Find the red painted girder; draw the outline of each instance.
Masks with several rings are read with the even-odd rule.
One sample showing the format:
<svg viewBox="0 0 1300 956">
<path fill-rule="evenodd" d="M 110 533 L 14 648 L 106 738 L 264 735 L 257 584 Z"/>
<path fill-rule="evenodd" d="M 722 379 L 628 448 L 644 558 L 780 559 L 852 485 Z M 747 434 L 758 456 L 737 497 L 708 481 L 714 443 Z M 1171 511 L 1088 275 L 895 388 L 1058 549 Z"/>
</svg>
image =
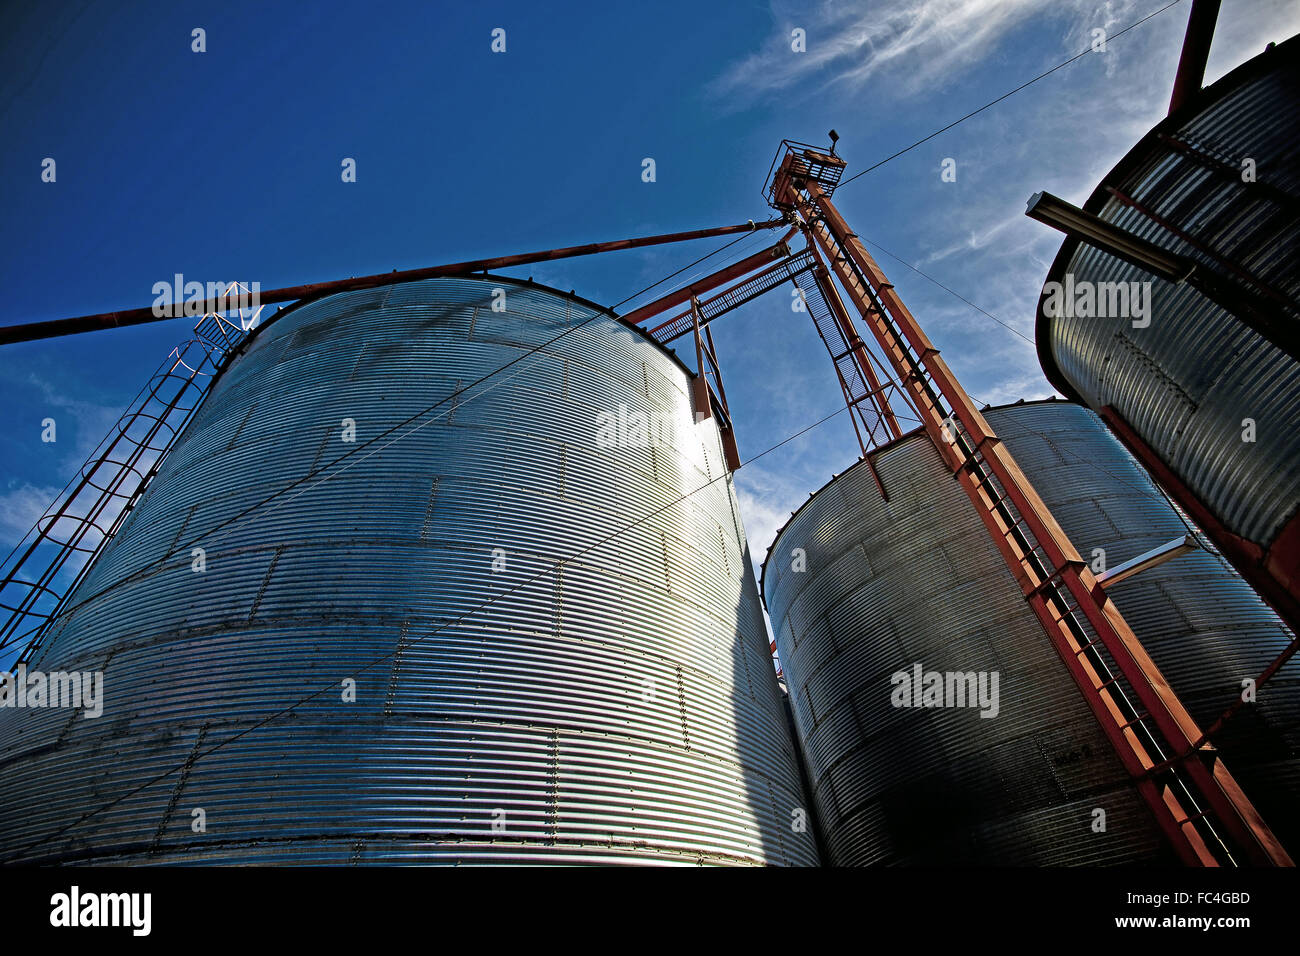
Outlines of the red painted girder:
<svg viewBox="0 0 1300 956">
<path fill-rule="evenodd" d="M 753 222 L 701 230 L 627 239 L 413 269 L 289 287 L 259 292 L 259 302 L 263 304 L 310 299 L 325 295 L 429 278 L 461 276 L 526 264 L 726 235 L 776 227 L 784 223 L 782 218 L 759 223 Z M 0 327 L 0 345 L 165 320 L 175 316 L 169 315 L 157 316 L 152 307 L 101 313 L 71 318 L 19 324 Z M 201 314 L 226 312 L 238 305 L 237 296 L 223 295 L 203 302 Z"/>
</svg>

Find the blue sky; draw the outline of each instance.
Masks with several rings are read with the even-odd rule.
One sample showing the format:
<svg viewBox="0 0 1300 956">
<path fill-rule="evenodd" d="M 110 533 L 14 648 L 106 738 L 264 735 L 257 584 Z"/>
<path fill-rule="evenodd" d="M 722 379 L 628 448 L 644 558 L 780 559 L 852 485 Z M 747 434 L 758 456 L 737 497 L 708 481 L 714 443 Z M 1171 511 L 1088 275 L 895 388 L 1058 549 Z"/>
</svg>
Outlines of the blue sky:
<svg viewBox="0 0 1300 956">
<path fill-rule="evenodd" d="M 1163 5 L 1164 0 L 884 0 L 867 3 L 326 3 L 44 3 L 0 12 L 0 114 L 7 145 L 0 157 L 1 324 L 150 305 L 153 284 L 178 272 L 194 279 L 259 281 L 264 288 L 765 217 L 761 181 L 783 136 L 821 143 L 833 125 L 853 173 L 1087 47 L 1096 26 L 1114 32 Z M 1135 31 L 842 189 L 837 203 L 861 235 L 922 268 L 1023 333 L 1017 337 L 873 248 L 879 260 L 973 396 L 995 402 L 1050 395 L 1030 343 L 1034 305 L 1060 236 L 1022 216 L 1026 197 L 1044 187 L 1077 203 L 1166 108 L 1190 2 L 1185 0 Z M 7 553 L 192 323 L 184 320 L 6 347 L 0 353 L 0 553 Z M 806 316 L 793 314 L 784 290 L 724 318 L 715 329 L 743 458 L 755 454 L 835 409 L 841 400 L 829 360 Z M 842 416 L 738 472 L 737 485 L 757 558 L 793 507 L 858 456 L 848 418 Z M 513 273 L 613 304 L 719 244 L 717 240 L 526 267 Z M 1300 30 L 1300 4 L 1270 0 L 1224 0 L 1207 80 Z M 41 420 L 56 418 L 59 441 L 41 442 Z M 357 183 L 340 181 L 342 158 L 357 160 Z M 506 53 L 491 52 L 491 30 L 506 29 Z M 943 159 L 957 160 L 957 182 L 940 181 Z M 41 182 L 43 158 L 56 159 L 57 182 Z M 205 29 L 207 52 L 191 52 L 191 30 Z M 791 29 L 806 31 L 806 53 L 791 51 Z M 643 158 L 655 158 L 657 182 L 641 181 Z M 735 248 L 753 252 L 770 234 Z"/>
</svg>

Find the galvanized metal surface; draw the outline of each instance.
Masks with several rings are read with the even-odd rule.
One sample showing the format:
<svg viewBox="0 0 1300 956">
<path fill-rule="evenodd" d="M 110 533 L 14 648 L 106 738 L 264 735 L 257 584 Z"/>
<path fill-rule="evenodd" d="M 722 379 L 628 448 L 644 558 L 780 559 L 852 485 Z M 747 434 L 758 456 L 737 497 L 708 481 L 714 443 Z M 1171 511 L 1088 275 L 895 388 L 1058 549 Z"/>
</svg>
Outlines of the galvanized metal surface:
<svg viewBox="0 0 1300 956">
<path fill-rule="evenodd" d="M 1051 317 L 1040 311 L 1037 336 L 1040 360 L 1053 385 L 1095 409 L 1112 404 L 1141 437 L 1231 532 L 1266 547 L 1300 506 L 1300 366 L 1281 349 L 1187 285 L 1160 280 L 1088 245 L 1066 240 L 1049 273 L 1047 281 L 1102 282 L 1153 282 L 1150 326 L 1138 329 L 1129 318 Z M 1150 133 L 1100 184 L 1084 208 L 1136 235 L 1198 262 L 1204 268 L 1242 282 L 1222 261 L 1229 260 L 1282 298 L 1272 303 L 1294 323 L 1300 289 L 1300 44 L 1293 39 L 1231 73 Z M 1107 191 L 1115 188 L 1196 241 L 1192 244 Z M 1255 421 L 1256 441 L 1242 441 L 1245 418 Z M 1198 160 L 1169 142 L 1172 135 L 1202 158 Z M 1243 162 L 1253 163 L 1254 182 L 1245 182 Z"/>
<path fill-rule="evenodd" d="M 206 394 L 207 385 L 242 338 L 243 329 L 219 316 L 207 315 L 194 324 L 194 337 L 174 348 L 64 490 L 53 501 L 0 570 L 0 669 L 12 671 L 14 662 L 28 659 L 50 618 L 127 514 L 130 504 Z"/>
<path fill-rule="evenodd" d="M 225 372 L 124 527 L 88 575 L 32 667 L 104 671 L 106 710 L 99 720 L 48 710 L 0 710 L 0 855 L 65 862 L 461 862 L 816 864 L 813 836 L 790 825 L 805 800 L 767 648 L 757 592 L 714 422 L 693 423 L 686 371 L 664 351 L 610 317 L 551 291 L 495 278 L 432 280 L 334 296 L 288 312 L 258 333 Z M 597 415 L 620 407 L 671 423 L 671 439 L 654 447 L 600 447 Z M 425 415 L 419 412 L 514 359 L 517 365 Z M 414 415 L 414 423 L 331 466 L 332 461 Z M 191 539 L 205 535 L 206 571 L 191 571 Z M 600 539 L 658 509 L 664 510 L 604 544 Z M 341 700 L 346 677 L 356 677 L 356 703 Z M 342 442 L 344 419 L 355 420 L 357 444 Z M 493 311 L 493 288 L 505 289 L 507 312 Z M 205 812 L 206 833 L 191 829 L 196 808 Z M 279 499 L 240 518 L 245 510 L 279 492 Z M 557 343 L 528 351 L 580 324 Z"/>
<path fill-rule="evenodd" d="M 831 864 L 879 863 L 1112 864 L 1166 860 L 1160 836 L 960 488 L 945 471 L 929 440 L 915 432 L 881 451 L 875 460 L 891 500 L 882 502 L 865 462 L 840 475 L 803 506 L 780 533 L 764 567 L 764 588 Z M 1115 587 L 1114 600 L 1199 722 L 1208 723 L 1234 700 L 1243 678 L 1256 676 L 1291 637 L 1279 620 L 1215 554 L 1199 551 L 1145 572 Z M 1108 564 L 1118 564 L 1174 537 L 1184 526 L 1146 476 L 1091 412 L 1067 403 L 1040 403 L 989 410 L 986 415 L 1085 558 L 1104 547 Z M 1285 843 L 1299 836 L 1289 818 L 1300 790 L 1300 670 L 1294 663 L 1280 673 L 1221 741 L 1229 766 Z M 919 663 L 936 671 L 999 671 L 1000 713 L 987 719 L 971 708 L 904 709 L 891 706 L 891 675 Z M 1106 810 L 1106 832 L 1092 830 L 1096 808 Z M 807 571 L 794 572 L 795 548 L 805 549 Z"/>
</svg>

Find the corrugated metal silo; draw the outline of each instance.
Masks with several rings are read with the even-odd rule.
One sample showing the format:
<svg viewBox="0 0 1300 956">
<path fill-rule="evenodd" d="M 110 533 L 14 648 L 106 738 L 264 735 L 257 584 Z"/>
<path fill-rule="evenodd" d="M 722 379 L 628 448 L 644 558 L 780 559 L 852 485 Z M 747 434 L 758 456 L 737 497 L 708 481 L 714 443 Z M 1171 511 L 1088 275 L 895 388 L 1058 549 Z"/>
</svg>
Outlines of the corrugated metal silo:
<svg viewBox="0 0 1300 956">
<path fill-rule="evenodd" d="M 1087 243 L 1067 238 L 1051 268 L 1046 283 L 1081 289 L 1087 284 L 1151 282 L 1150 315 L 1101 317 L 1053 307 L 1052 285 L 1045 285 L 1037 326 L 1038 355 L 1046 376 L 1061 393 L 1098 411 L 1242 572 L 1295 628 L 1300 617 L 1300 363 L 1295 358 L 1300 318 L 1300 37 L 1254 58 L 1203 91 L 1145 136 L 1098 185 L 1084 209 L 1144 240 L 1192 261 L 1197 269 L 1252 297 L 1277 320 L 1278 336 L 1268 336 L 1188 283 L 1163 280 Z"/>
<path fill-rule="evenodd" d="M 67 862 L 284 862 L 816 864 L 812 835 L 791 825 L 805 799 L 769 656 L 756 585 L 714 421 L 693 422 L 687 371 L 669 353 L 593 305 L 540 287 L 490 278 L 433 280 L 341 294 L 286 311 L 258 331 L 218 376 L 205 403 L 44 641 L 32 669 L 103 670 L 106 702 L 98 720 L 58 710 L 0 710 L 0 841 L 7 858 Z M 194 572 L 190 542 L 205 548 L 206 571 Z M 601 438 L 602 412 L 624 423 Z M 343 681 L 356 678 L 356 702 L 344 702 Z M 662 427 L 637 431 L 638 415 Z"/>
<path fill-rule="evenodd" d="M 1171 857 L 1150 817 L 967 499 L 925 436 L 918 431 L 872 454 L 890 500 L 882 500 L 865 461 L 839 476 L 813 496 L 778 535 L 764 567 L 764 588 L 831 864 L 1107 864 L 1168 861 Z M 1217 555 L 1197 550 L 1114 586 L 1114 600 L 1197 719 L 1207 726 L 1291 639 L 1283 623 Z M 1112 567 L 1186 532 L 1181 520 L 1140 468 L 1091 412 L 1072 404 L 1049 402 L 990 409 L 985 414 L 1085 558 L 1099 547 Z M 1293 664 L 1280 673 L 1220 740 L 1229 767 L 1285 843 L 1298 836 L 1287 816 L 1300 790 L 1300 668 Z M 997 716 L 981 717 L 977 707 L 895 707 L 893 674 L 910 673 L 918 662 L 925 671 L 999 673 Z M 1097 808 L 1106 811 L 1105 832 L 1094 831 Z"/>
</svg>

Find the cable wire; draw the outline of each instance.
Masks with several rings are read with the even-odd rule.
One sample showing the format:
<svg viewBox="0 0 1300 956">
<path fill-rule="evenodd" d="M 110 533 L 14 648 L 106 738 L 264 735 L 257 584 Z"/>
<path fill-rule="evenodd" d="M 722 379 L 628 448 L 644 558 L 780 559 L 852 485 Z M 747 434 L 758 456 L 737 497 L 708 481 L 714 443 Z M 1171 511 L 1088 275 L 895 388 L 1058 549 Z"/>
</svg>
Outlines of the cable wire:
<svg viewBox="0 0 1300 956">
<path fill-rule="evenodd" d="M 1151 481 L 1160 497 L 1123 480 L 1095 462 L 1075 456 L 1056 446 L 1046 434 L 1025 428 L 1025 432 L 1039 437 L 1064 456 L 1068 454 L 1079 462 L 1087 464 L 1116 481 L 1134 490 L 1142 497 L 1165 501 L 1178 518 L 1188 533 L 1202 543 L 1204 549 L 1219 556 L 1217 550 L 1206 546 L 1207 537 L 1191 525 L 1181 509 L 1177 508 L 1159 483 Z M 964 303 L 1036 347 L 1035 342 L 1010 325 L 946 285 L 885 248 L 878 243 L 863 236 L 858 237 L 863 240 Z M 992 407 L 991 403 L 983 402 L 972 394 L 971 398 L 976 404 Z"/>
<path fill-rule="evenodd" d="M 350 459 L 390 435 L 510 368 L 521 363 L 605 314 L 599 310 L 587 318 L 493 370 L 367 440 L 320 467 L 295 480 L 182 545 L 175 544 L 158 559 L 52 615 L 50 621 L 70 613 L 116 588 L 162 569 L 168 560 L 205 542 L 209 546 L 221 539 L 211 537 L 269 504 L 277 501 L 294 489 L 305 485 L 298 493 L 280 502 L 276 507 L 291 502 L 301 495 L 441 418 L 440 414 L 421 422 L 371 451 L 331 472 L 335 465 Z M 611 312 L 647 291 L 735 245 L 754 233 L 743 234 L 610 307 Z M 523 366 L 514 373 L 467 397 L 462 406 L 508 382 L 532 366 Z M 324 473 L 319 482 L 311 480 Z"/>
<path fill-rule="evenodd" d="M 1190 524 L 1180 508 L 1176 507 L 1162 487 L 1152 479 L 1152 484 L 1160 496 L 1153 495 L 1106 470 L 1095 462 L 1075 456 L 1056 446 L 1046 434 L 1025 428 L 1024 432 L 1041 438 L 1064 456 L 1068 454 L 1079 462 L 1087 464 L 1116 481 L 1134 490 L 1142 497 L 1165 501 L 1180 521 L 1188 533 L 1201 542 L 1205 550 L 1224 560 L 1217 550 L 1206 546 L 1207 537 Z M 869 238 L 859 235 L 860 239 L 870 244 L 893 259 L 992 320 L 1036 347 L 1035 342 L 1009 324 L 976 304 L 953 289 Z M 986 407 L 994 407 L 971 394 L 972 400 Z"/>
<path fill-rule="evenodd" d="M 976 304 L 951 288 L 900 257 L 869 238 L 859 235 L 859 238 L 873 246 L 904 266 L 950 294 L 1032 345 L 1036 345 L 1033 339 L 1026 336 L 1014 327 Z"/>
<path fill-rule="evenodd" d="M 995 105 L 1087 55 L 1093 51 L 1091 45 L 1086 49 L 1020 85 L 926 136 L 888 156 L 869 167 L 841 181 L 836 188 L 841 188 L 848 183 L 880 167 Z M 1106 37 L 1107 44 L 1181 2 L 1181 0 L 1171 0 L 1171 2 L 1138 20 L 1116 33 Z"/>
</svg>

